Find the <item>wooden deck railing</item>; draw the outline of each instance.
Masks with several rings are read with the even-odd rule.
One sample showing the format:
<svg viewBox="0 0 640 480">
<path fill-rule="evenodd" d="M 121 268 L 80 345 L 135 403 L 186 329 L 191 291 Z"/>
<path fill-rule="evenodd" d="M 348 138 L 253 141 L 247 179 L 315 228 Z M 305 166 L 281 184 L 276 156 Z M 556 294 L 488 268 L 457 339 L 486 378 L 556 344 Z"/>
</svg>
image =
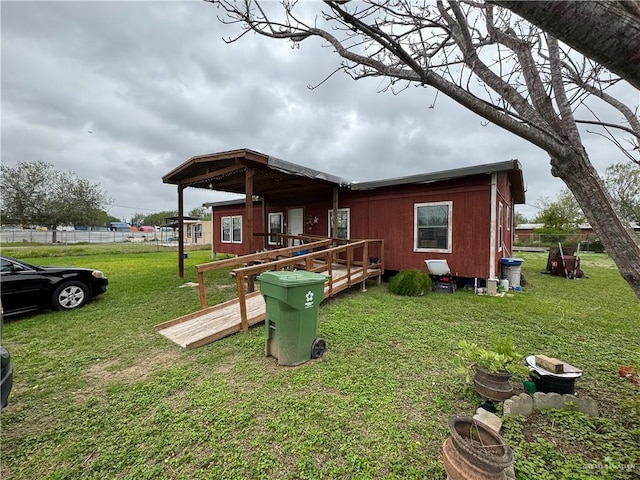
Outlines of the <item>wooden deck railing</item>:
<svg viewBox="0 0 640 480">
<path fill-rule="evenodd" d="M 220 261 L 197 265 L 200 300 L 203 309 L 207 307 L 204 277 L 205 272 L 221 268 L 239 266 L 231 271 L 231 275 L 235 276 L 241 316 L 241 331 L 246 331 L 248 327 L 245 284 L 252 293 L 255 277 L 266 271 L 291 270 L 299 269 L 314 272 L 323 272 L 329 276 L 326 296 L 331 296 L 357 283 L 361 283 L 364 291 L 365 280 L 375 276 L 380 278 L 384 270 L 384 240 L 365 240 L 349 241 L 327 238 L 320 240 L 316 237 L 299 237 L 310 243 L 247 255 Z M 333 270 L 339 266 L 346 271 L 346 277 L 335 278 Z M 337 246 L 331 246 L 339 241 L 345 244 Z"/>
<path fill-rule="evenodd" d="M 313 251 L 326 248 L 333 243 L 331 239 L 323 239 L 314 241 L 301 245 L 273 250 L 269 250 L 252 254 L 235 257 L 233 258 L 200 264 L 196 266 L 198 276 L 199 290 L 201 305 L 203 309 L 207 307 L 205 288 L 204 272 L 225 268 L 258 263 L 265 263 L 272 262 L 281 257 L 291 257 L 297 252 L 304 250 Z M 308 237 L 298 237 L 303 241 L 308 241 Z"/>
</svg>

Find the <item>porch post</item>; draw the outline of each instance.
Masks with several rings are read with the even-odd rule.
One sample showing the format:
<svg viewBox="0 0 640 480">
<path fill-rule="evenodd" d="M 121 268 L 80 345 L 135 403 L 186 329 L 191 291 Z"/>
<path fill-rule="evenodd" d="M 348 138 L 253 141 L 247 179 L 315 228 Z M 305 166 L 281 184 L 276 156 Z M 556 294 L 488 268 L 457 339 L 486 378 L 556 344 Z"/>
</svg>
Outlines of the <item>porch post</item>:
<svg viewBox="0 0 640 480">
<path fill-rule="evenodd" d="M 246 167 L 245 172 L 245 190 L 246 194 L 245 203 L 246 231 L 246 241 L 244 254 L 250 254 L 254 253 L 253 230 L 253 181 L 254 171 L 252 168 Z M 250 274 L 247 279 L 247 288 L 249 292 L 255 291 L 254 276 Z M 246 310 L 243 316 L 243 331 L 246 331 Z"/>
<path fill-rule="evenodd" d="M 212 222 L 210 234 L 211 232 L 211 259 L 214 260 L 216 259 L 215 240 L 216 239 L 215 232 L 214 206 L 210 206 L 211 216 L 211 224 Z"/>
<path fill-rule="evenodd" d="M 254 171 L 252 168 L 246 167 L 245 172 L 245 190 L 246 194 L 245 201 L 245 225 L 246 235 L 244 245 L 245 245 L 244 254 L 249 254 L 254 253 L 253 230 L 253 181 Z"/>
<path fill-rule="evenodd" d="M 491 174 L 490 221 L 490 236 L 489 269 L 489 278 L 491 279 L 496 278 L 496 253 L 497 247 L 496 245 L 497 229 L 497 175 L 495 172 Z"/>
<path fill-rule="evenodd" d="M 333 191 L 333 210 L 332 229 L 333 237 L 337 237 L 338 236 L 337 231 L 338 233 L 338 216 L 337 218 L 338 210 L 338 188 L 334 186 Z"/>
<path fill-rule="evenodd" d="M 266 211 L 266 201 L 263 195 L 261 201 L 262 212 L 262 217 L 263 231 L 267 236 L 263 237 L 264 239 L 262 243 L 262 248 L 264 249 L 268 248 L 269 244 L 269 238 L 268 233 L 269 235 L 270 226 L 268 222 L 268 217 Z"/>
<path fill-rule="evenodd" d="M 184 233 L 183 231 L 184 227 L 183 208 L 183 196 L 184 186 L 179 184 L 178 189 L 178 252 L 179 278 L 184 278 L 184 248 L 183 237 Z"/>
</svg>

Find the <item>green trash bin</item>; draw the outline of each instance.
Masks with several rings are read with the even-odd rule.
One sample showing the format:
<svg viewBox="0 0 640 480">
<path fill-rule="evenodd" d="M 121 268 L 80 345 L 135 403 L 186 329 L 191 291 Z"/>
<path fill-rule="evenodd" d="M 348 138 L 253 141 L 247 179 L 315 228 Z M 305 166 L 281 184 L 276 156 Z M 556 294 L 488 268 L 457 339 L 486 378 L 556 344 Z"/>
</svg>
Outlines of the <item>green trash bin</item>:
<svg viewBox="0 0 640 480">
<path fill-rule="evenodd" d="M 280 365 L 298 365 L 311 359 L 321 357 L 326 349 L 325 341 L 317 337 L 318 318 L 319 304 L 323 301 L 324 291 L 324 284 L 328 277 L 320 274 L 304 271 L 270 271 L 257 276 L 260 283 L 260 290 L 265 299 L 266 307 L 265 329 L 266 335 L 265 355 L 275 357 Z"/>
</svg>

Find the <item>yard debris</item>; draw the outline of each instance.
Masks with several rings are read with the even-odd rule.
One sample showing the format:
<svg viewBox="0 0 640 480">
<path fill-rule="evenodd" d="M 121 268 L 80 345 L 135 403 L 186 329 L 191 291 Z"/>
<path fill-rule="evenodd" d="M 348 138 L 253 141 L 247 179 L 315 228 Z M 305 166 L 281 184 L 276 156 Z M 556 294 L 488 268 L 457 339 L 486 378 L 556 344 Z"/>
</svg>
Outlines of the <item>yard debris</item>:
<svg viewBox="0 0 640 480">
<path fill-rule="evenodd" d="M 196 282 L 187 282 L 182 285 L 181 284 L 178 288 L 194 287 L 198 287 L 199 284 Z"/>
<path fill-rule="evenodd" d="M 640 386 L 640 377 L 636 368 L 632 366 L 621 366 L 619 369 L 619 376 L 625 378 L 635 384 Z"/>
</svg>

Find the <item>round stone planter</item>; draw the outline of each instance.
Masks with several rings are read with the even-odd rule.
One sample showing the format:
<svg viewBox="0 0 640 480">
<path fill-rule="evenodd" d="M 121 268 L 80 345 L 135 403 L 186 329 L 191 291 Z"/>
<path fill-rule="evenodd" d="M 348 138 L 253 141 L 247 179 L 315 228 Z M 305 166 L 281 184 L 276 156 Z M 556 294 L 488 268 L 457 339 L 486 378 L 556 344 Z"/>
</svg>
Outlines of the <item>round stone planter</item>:
<svg viewBox="0 0 640 480">
<path fill-rule="evenodd" d="M 449 422 L 450 437 L 444 442 L 443 449 L 444 468 L 450 480 L 506 480 L 505 469 L 511 466 L 513 462 L 513 453 L 509 446 L 505 444 L 503 438 L 489 427 L 480 422 L 475 421 L 472 417 L 465 417 L 453 416 Z"/>
<path fill-rule="evenodd" d="M 513 387 L 510 381 L 511 377 L 511 374 L 506 372 L 502 373 L 493 373 L 482 367 L 476 366 L 475 368 L 474 385 L 477 392 L 481 397 L 491 400 L 498 401 L 503 401 L 509 398 L 513 395 Z"/>
</svg>

